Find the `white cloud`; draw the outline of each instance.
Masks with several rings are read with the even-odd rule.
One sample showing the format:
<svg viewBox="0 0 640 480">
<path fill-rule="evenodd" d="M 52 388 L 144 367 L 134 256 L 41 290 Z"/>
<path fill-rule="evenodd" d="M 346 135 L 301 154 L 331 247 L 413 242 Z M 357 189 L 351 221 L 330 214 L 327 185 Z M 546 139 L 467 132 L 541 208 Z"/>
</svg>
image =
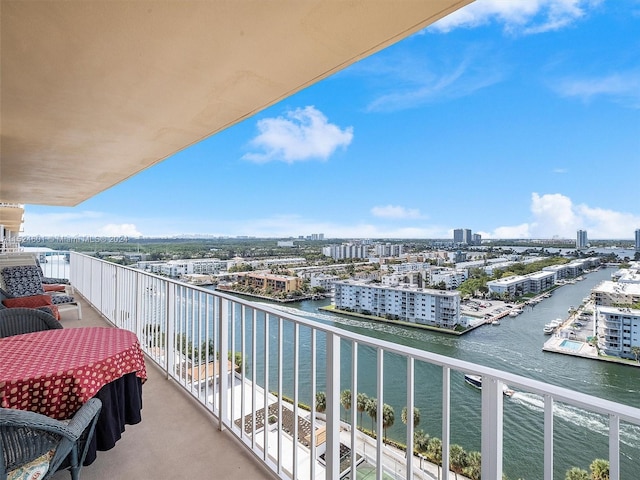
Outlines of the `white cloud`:
<svg viewBox="0 0 640 480">
<path fill-rule="evenodd" d="M 574 238 L 578 229 L 587 230 L 589 238 L 598 239 L 625 239 L 633 236 L 633 231 L 640 226 L 640 216 L 629 213 L 588 206 L 584 204 L 574 204 L 570 198 L 561 194 L 548 194 L 540 195 L 534 192 L 531 199 L 531 209 L 532 221 L 515 226 L 502 226 L 482 236 L 489 238 Z"/>
<path fill-rule="evenodd" d="M 637 109 L 640 108 L 640 71 L 628 71 L 587 78 L 570 78 L 554 81 L 551 87 L 557 93 L 564 97 L 576 97 L 586 102 L 598 97 L 602 97 L 611 99 L 617 103 L 628 107 Z"/>
<path fill-rule="evenodd" d="M 503 24 L 506 33 L 515 34 L 532 34 L 561 29 L 584 16 L 588 9 L 602 2 L 599 0 L 478 0 L 463 8 L 458 10 L 432 25 L 428 29 L 443 32 L 447 32 L 456 28 L 465 27 L 471 28 L 495 22 Z"/>
<path fill-rule="evenodd" d="M 387 205 L 385 206 L 376 206 L 371 209 L 372 215 L 383 218 L 400 219 L 417 219 L 422 217 L 418 209 L 408 209 L 401 206 Z"/>
<path fill-rule="evenodd" d="M 114 236 L 112 237 L 123 236 L 138 237 L 142 235 L 137 229 L 136 225 L 130 224 L 124 223 L 126 224 L 110 224 L 106 225 L 99 230 L 99 234 L 102 236 Z"/>
<path fill-rule="evenodd" d="M 243 158 L 257 163 L 265 163 L 271 161 L 282 161 L 289 163 L 314 159 L 326 160 L 340 147 L 346 148 L 353 140 L 353 127 L 342 129 L 336 125 L 329 123 L 327 117 L 313 106 L 309 106 L 287 112 L 286 117 L 266 118 L 258 121 L 257 127 L 260 133 L 249 143 L 261 151 L 244 154 Z"/>
<path fill-rule="evenodd" d="M 25 210 L 23 229 L 23 237 L 47 236 L 52 237 L 94 236 L 107 237 L 120 237 L 124 236 L 135 237 L 143 236 L 134 223 L 119 223 L 115 221 L 112 215 L 94 211 L 77 211 L 42 213 L 32 213 L 26 205 Z"/>
</svg>

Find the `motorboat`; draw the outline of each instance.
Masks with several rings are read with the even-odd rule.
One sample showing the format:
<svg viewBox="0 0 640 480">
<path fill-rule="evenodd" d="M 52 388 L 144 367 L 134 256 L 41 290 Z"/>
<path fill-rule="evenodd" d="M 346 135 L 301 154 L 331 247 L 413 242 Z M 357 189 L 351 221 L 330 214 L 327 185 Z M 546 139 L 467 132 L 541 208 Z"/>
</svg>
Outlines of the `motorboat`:
<svg viewBox="0 0 640 480">
<path fill-rule="evenodd" d="M 551 334 L 562 324 L 562 320 L 560 319 L 556 319 L 544 325 L 544 326 L 543 330 L 544 334 Z"/>
<path fill-rule="evenodd" d="M 468 374 L 464 375 L 465 382 L 478 389 L 482 389 L 482 377 L 478 375 Z M 508 397 L 512 397 L 515 392 L 505 384 L 503 384 L 503 394 Z"/>
<path fill-rule="evenodd" d="M 476 388 L 481 389 L 482 387 L 482 377 L 478 375 L 466 374 L 464 376 L 465 383 L 466 382 Z"/>
</svg>

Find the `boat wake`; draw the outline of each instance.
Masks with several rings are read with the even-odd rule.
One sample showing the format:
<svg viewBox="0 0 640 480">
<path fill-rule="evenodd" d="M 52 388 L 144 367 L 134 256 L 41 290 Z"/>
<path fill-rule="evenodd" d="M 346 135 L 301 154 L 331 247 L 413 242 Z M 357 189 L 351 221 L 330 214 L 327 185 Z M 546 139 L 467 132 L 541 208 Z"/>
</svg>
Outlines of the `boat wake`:
<svg viewBox="0 0 640 480">
<path fill-rule="evenodd" d="M 593 412 L 589 412 L 573 406 L 561 403 L 554 403 L 554 418 L 599 434 L 605 437 L 609 436 L 609 427 L 608 418 Z M 521 405 L 531 410 L 542 414 L 544 411 L 544 402 L 543 398 L 537 395 L 525 392 L 516 391 L 511 397 L 511 401 Z M 640 448 L 640 427 L 627 424 L 621 424 L 620 433 L 620 437 L 621 443 L 633 448 Z"/>
</svg>

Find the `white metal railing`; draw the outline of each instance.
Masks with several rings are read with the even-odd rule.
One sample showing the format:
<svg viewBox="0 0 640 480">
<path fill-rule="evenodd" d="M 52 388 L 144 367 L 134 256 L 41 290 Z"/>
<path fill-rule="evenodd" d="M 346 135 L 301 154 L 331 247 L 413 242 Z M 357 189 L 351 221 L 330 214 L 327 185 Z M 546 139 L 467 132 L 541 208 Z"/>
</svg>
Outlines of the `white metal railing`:
<svg viewBox="0 0 640 480">
<path fill-rule="evenodd" d="M 552 480 L 554 472 L 554 405 L 565 404 L 608 418 L 608 454 L 611 480 L 620 480 L 621 423 L 636 429 L 640 424 L 640 409 L 634 408 L 498 370 L 357 334 L 290 314 L 271 307 L 107 262 L 85 255 L 71 253 L 70 278 L 76 289 L 115 326 L 133 331 L 138 335 L 148 356 L 217 418 L 221 429 L 228 429 L 259 459 L 281 479 L 339 479 L 341 471 L 350 470 L 349 478 L 355 479 L 356 465 L 362 458 L 373 464 L 376 478 L 436 478 L 423 472 L 421 458 L 407 454 L 403 466 L 383 441 L 385 361 L 397 356 L 403 359 L 405 367 L 407 412 L 412 412 L 416 397 L 416 367 L 427 365 L 441 370 L 441 397 L 442 479 L 450 479 L 451 418 L 457 403 L 452 397 L 451 375 L 461 372 L 482 375 L 480 436 L 483 479 L 502 479 L 503 464 L 503 385 L 541 396 L 543 406 L 543 456 L 544 480 Z M 342 423 L 340 417 L 342 374 L 349 378 L 351 394 L 350 425 L 357 425 L 357 399 L 362 372 L 358 351 L 371 348 L 375 353 L 375 380 L 377 399 L 376 424 L 377 438 L 366 437 L 356 429 Z M 313 400 L 320 391 L 326 392 L 326 412 L 319 416 Z M 406 430 L 407 451 L 414 451 L 414 427 L 409 420 Z M 341 464 L 341 443 L 357 454 Z M 315 435 L 323 424 L 326 428 L 326 444 Z M 242 368 L 235 368 L 226 360 L 241 356 Z M 302 399 L 309 399 L 310 412 L 298 406 Z M 269 420 L 272 414 L 278 419 L 272 432 Z M 316 461 L 324 453 L 325 462 Z"/>
</svg>

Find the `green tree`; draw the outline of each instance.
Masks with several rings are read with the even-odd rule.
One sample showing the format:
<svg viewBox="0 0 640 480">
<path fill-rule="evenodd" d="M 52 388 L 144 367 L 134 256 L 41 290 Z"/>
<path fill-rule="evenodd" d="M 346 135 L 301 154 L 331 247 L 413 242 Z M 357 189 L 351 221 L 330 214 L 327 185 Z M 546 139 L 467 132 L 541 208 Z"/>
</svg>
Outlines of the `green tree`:
<svg viewBox="0 0 640 480">
<path fill-rule="evenodd" d="M 420 411 L 418 408 L 414 407 L 413 412 L 413 425 L 414 429 L 419 425 L 420 421 Z M 408 423 L 408 417 L 407 419 L 408 410 L 406 406 L 402 408 L 401 415 L 401 420 L 406 426 Z"/>
<path fill-rule="evenodd" d="M 356 401 L 357 401 L 357 410 L 360 414 L 360 425 L 362 425 L 362 413 L 365 412 L 368 399 L 369 399 L 367 395 L 363 393 L 358 393 Z"/>
<path fill-rule="evenodd" d="M 572 468 L 566 472 L 565 480 L 590 480 L 589 473 L 586 471 L 582 469 L 575 467 Z"/>
<path fill-rule="evenodd" d="M 472 451 L 467 454 L 467 466 L 463 468 L 462 474 L 472 480 L 481 480 L 481 456 L 480 452 Z"/>
<path fill-rule="evenodd" d="M 591 476 L 592 480 L 609 480 L 609 461 L 602 459 L 595 459 L 590 465 Z"/>
<path fill-rule="evenodd" d="M 377 419 L 377 399 L 375 398 L 368 398 L 365 410 L 367 414 L 371 417 L 372 421 L 372 426 L 371 430 L 374 431 L 374 424 Z"/>
<path fill-rule="evenodd" d="M 348 411 L 350 410 L 351 406 L 351 392 L 348 388 L 347 390 L 343 390 L 341 393 L 340 400 L 341 404 L 347 413 L 347 417 L 348 415 Z"/>
<path fill-rule="evenodd" d="M 420 429 L 414 432 L 414 449 L 418 452 L 423 454 L 427 452 L 429 442 L 430 438 L 427 433 Z"/>
<path fill-rule="evenodd" d="M 317 392 L 316 395 L 316 410 L 317 412 L 322 413 L 326 411 L 326 396 L 325 392 Z"/>
<path fill-rule="evenodd" d="M 457 479 L 458 473 L 462 473 L 464 468 L 468 466 L 467 454 L 463 447 L 457 444 L 450 444 L 450 465 L 452 470 L 455 474 Z"/>
<path fill-rule="evenodd" d="M 440 468 L 442 464 L 442 442 L 439 438 L 433 437 L 428 441 L 428 445 L 426 453 L 426 457 L 428 461 L 438 466 L 438 478 L 440 478 Z"/>
<path fill-rule="evenodd" d="M 395 422 L 395 415 L 393 407 L 385 403 L 383 406 L 383 422 L 384 438 L 386 441 L 386 433 L 388 428 L 392 426 Z"/>
<path fill-rule="evenodd" d="M 640 347 L 638 346 L 632 346 L 631 349 L 631 351 L 635 358 L 638 363 L 640 360 Z"/>
</svg>

